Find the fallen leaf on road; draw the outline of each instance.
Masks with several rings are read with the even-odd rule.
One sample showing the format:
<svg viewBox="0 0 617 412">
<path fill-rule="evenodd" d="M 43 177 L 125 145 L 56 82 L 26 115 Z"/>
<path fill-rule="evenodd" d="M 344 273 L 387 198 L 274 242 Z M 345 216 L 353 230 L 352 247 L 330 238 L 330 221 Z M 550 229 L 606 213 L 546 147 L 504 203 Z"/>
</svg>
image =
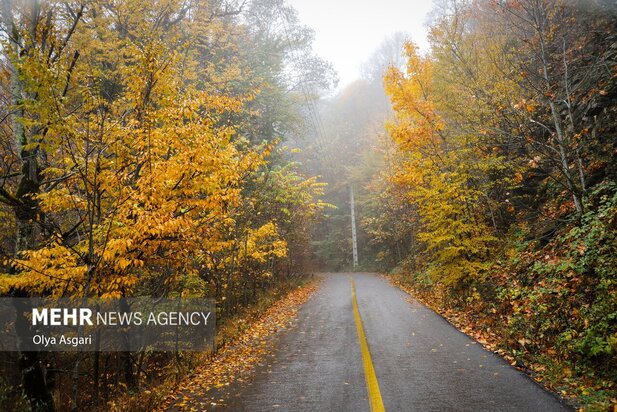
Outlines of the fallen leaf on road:
<svg viewBox="0 0 617 412">
<path fill-rule="evenodd" d="M 247 378 L 257 365 L 261 365 L 272 344 L 272 339 L 278 331 L 285 329 L 290 325 L 297 314 L 298 308 L 310 298 L 317 288 L 317 284 L 313 283 L 294 290 L 273 305 L 256 321 L 247 328 L 246 332 L 227 344 L 201 366 L 197 372 L 180 383 L 173 394 L 169 395 L 158 411 L 170 410 L 186 410 L 203 401 L 210 389 L 226 386 L 235 381 L 240 381 Z M 217 406 L 216 402 L 211 402 L 211 406 Z"/>
</svg>

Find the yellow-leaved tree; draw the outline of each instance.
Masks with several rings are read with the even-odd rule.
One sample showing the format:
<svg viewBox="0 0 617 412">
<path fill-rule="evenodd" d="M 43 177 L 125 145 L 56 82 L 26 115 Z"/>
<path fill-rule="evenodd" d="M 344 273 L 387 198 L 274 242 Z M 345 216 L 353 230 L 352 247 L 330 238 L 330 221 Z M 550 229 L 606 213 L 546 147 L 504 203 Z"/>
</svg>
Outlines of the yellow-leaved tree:
<svg viewBox="0 0 617 412">
<path fill-rule="evenodd" d="M 209 93 L 196 82 L 187 81 L 187 72 L 194 69 L 194 51 L 189 43 L 196 30 L 204 30 L 203 25 L 174 22 L 173 17 L 182 10 L 182 2 L 167 2 L 166 7 L 156 4 L 129 1 L 111 5 L 93 3 L 84 17 L 84 27 L 73 35 L 73 40 L 69 45 L 79 57 L 73 64 L 69 82 L 43 64 L 47 54 L 42 50 L 16 62 L 26 90 L 33 97 L 24 104 L 26 112 L 37 113 L 26 126 L 46 132 L 27 147 L 44 151 L 46 160 L 39 173 L 42 179 L 55 182 L 32 196 L 38 207 L 36 220 L 42 222 L 45 234 L 42 247 L 22 251 L 13 262 L 19 274 L 3 278 L 7 285 L 53 296 L 124 296 L 132 294 L 148 279 L 156 276 L 160 293 L 184 277 L 198 275 L 197 250 L 224 248 L 223 236 L 233 219 L 229 212 L 239 202 L 242 179 L 263 164 L 263 154 L 242 143 L 232 127 L 217 123 L 221 115 L 240 111 L 243 100 Z M 117 22 L 121 22 L 121 30 L 109 30 Z M 59 88 L 67 88 L 63 96 L 58 94 Z"/>
<path fill-rule="evenodd" d="M 450 284 L 482 276 L 487 268 L 487 258 L 496 239 L 479 204 L 483 202 L 482 174 L 490 167 L 489 162 L 481 161 L 473 145 L 475 136 L 447 129 L 436 96 L 433 72 L 433 64 L 429 57 L 421 57 L 413 43 L 406 43 L 405 50 L 408 59 L 405 73 L 391 66 L 384 78 L 386 90 L 391 99 L 395 115 L 393 120 L 388 123 L 387 128 L 397 147 L 400 168 L 391 174 L 391 181 L 407 189 L 408 201 L 416 206 L 421 225 L 416 239 L 424 244 L 429 274 L 435 281 Z"/>
</svg>

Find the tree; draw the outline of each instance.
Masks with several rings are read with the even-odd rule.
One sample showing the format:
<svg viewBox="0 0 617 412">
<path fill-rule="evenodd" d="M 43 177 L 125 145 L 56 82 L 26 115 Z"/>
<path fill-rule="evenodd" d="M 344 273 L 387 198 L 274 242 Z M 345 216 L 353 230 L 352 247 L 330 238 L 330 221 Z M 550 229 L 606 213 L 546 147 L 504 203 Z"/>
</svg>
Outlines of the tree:
<svg viewBox="0 0 617 412">
<path fill-rule="evenodd" d="M 458 134 L 458 130 L 448 128 L 444 120 L 438 113 L 440 108 L 434 98 L 433 64 L 428 57 L 420 57 L 413 43 L 407 43 L 405 47 L 408 58 L 405 74 L 391 66 L 384 79 L 385 87 L 392 100 L 396 120 L 388 124 L 388 131 L 402 154 L 402 168 L 390 178 L 407 188 L 409 199 L 417 208 L 421 224 L 417 239 L 425 244 L 429 259 L 428 273 L 434 278 L 447 284 L 453 284 L 470 279 L 477 279 L 485 274 L 488 267 L 487 260 L 493 245 L 497 239 L 491 231 L 481 204 L 485 188 L 483 176 L 496 166 L 493 157 L 481 158 L 475 149 L 473 136 Z"/>
<path fill-rule="evenodd" d="M 403 32 L 395 32 L 384 39 L 381 43 L 362 66 L 361 70 L 363 78 L 372 83 L 381 83 L 384 75 L 390 66 L 403 69 L 406 63 L 406 59 L 403 51 L 405 42 L 410 41 L 410 36 Z"/>
</svg>

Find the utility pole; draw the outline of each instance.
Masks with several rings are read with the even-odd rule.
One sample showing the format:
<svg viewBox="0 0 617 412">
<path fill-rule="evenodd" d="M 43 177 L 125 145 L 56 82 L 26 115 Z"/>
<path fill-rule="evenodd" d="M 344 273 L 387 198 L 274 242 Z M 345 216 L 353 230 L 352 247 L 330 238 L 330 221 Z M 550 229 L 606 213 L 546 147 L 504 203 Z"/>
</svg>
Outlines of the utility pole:
<svg viewBox="0 0 617 412">
<path fill-rule="evenodd" d="M 351 216 L 352 238 L 353 263 L 354 268 L 358 266 L 357 238 L 356 234 L 355 211 L 354 196 L 353 187 L 350 183 L 350 200 Z"/>
</svg>

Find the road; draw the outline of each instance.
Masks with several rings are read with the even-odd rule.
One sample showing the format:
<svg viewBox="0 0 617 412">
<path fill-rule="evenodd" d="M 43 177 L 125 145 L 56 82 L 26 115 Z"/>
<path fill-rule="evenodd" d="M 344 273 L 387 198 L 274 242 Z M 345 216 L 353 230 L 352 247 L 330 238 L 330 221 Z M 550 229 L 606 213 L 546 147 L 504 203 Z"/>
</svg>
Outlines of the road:
<svg viewBox="0 0 617 412">
<path fill-rule="evenodd" d="M 352 277 L 362 326 L 370 354 L 369 366 L 373 367 L 381 401 L 386 411 L 560 411 L 572 410 L 555 397 L 495 354 L 485 350 L 476 342 L 453 327 L 441 317 L 384 280 L 372 274 L 329 274 L 314 297 L 300 309 L 296 326 L 282 335 L 265 364 L 257 370 L 251 382 L 233 385 L 225 410 L 236 411 L 359 411 L 382 410 L 374 392 L 369 396 L 361 347 L 352 301 Z"/>
</svg>

